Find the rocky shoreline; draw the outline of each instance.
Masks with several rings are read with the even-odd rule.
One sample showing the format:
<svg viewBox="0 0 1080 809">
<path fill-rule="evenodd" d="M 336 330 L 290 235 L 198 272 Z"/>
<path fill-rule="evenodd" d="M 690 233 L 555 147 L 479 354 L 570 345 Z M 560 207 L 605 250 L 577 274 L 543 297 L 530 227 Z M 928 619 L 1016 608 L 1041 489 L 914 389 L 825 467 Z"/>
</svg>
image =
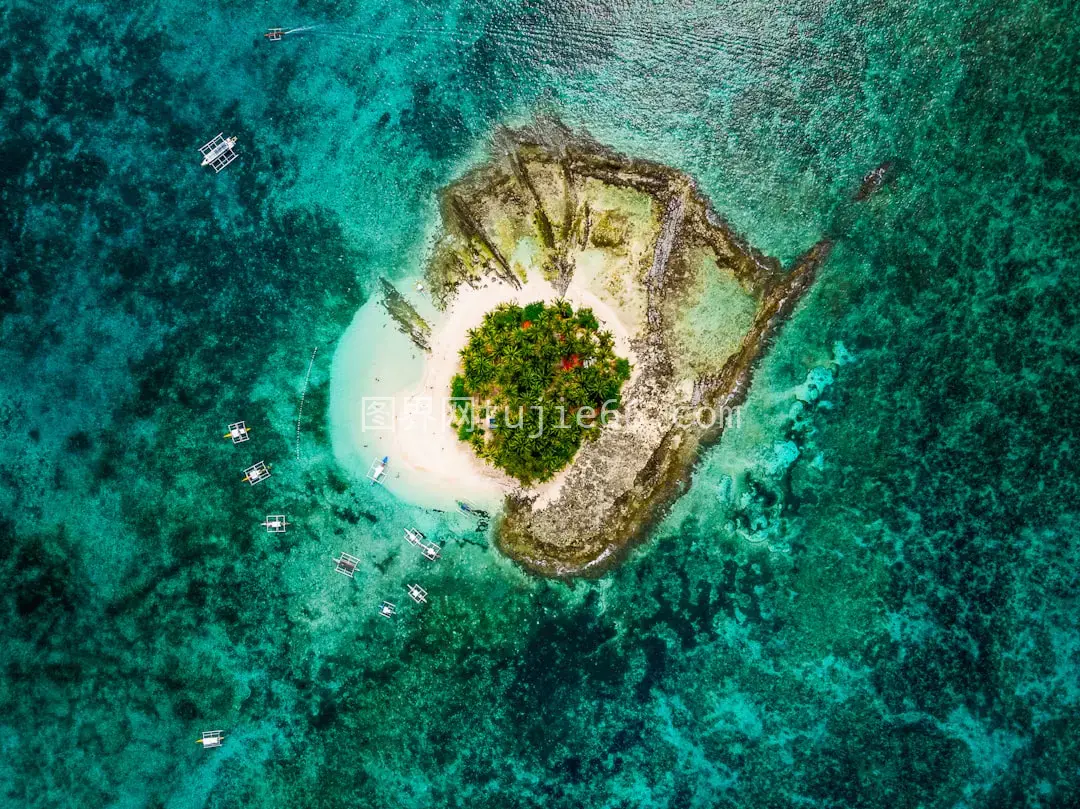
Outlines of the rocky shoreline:
<svg viewBox="0 0 1080 809">
<path fill-rule="evenodd" d="M 524 272 L 514 259 L 526 242 L 531 260 L 551 283 L 563 291 L 585 264 L 605 269 L 592 281 L 600 292 L 609 295 L 629 322 L 638 324 L 633 341 L 638 369 L 624 393 L 624 408 L 618 419 L 580 449 L 556 494 L 542 498 L 525 488 L 509 496 L 494 533 L 500 550 L 541 576 L 568 577 L 598 574 L 622 558 L 635 541 L 640 540 L 686 488 L 701 450 L 720 438 L 728 415 L 747 395 L 754 366 L 813 280 L 832 245 L 824 239 L 785 271 L 780 262 L 754 249 L 725 223 L 687 175 L 657 163 L 625 157 L 557 123 L 547 120 L 521 130 L 502 130 L 495 139 L 494 158 L 445 189 L 442 201 L 444 231 L 426 271 L 435 303 L 445 305 L 459 284 L 522 283 Z M 730 302 L 732 322 L 746 323 L 741 335 L 724 342 L 701 330 L 699 312 L 712 297 Z M 718 420 L 677 418 L 675 414 L 710 410 L 723 414 Z M 723 309 L 716 330 L 725 328 Z"/>
</svg>

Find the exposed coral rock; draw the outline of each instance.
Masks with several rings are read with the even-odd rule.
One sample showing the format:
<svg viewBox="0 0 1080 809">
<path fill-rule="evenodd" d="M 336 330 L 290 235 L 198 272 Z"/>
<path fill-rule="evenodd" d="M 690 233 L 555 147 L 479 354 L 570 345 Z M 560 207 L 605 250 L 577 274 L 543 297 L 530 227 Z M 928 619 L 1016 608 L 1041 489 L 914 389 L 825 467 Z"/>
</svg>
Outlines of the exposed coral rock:
<svg viewBox="0 0 1080 809">
<path fill-rule="evenodd" d="M 431 327 L 412 305 L 392 284 L 382 277 L 380 281 L 383 295 L 382 304 L 397 325 L 400 331 L 411 339 L 413 343 L 426 352 L 430 352 Z"/>
<path fill-rule="evenodd" d="M 495 534 L 501 550 L 533 571 L 554 576 L 586 575 L 604 570 L 665 511 L 684 489 L 701 448 L 717 439 L 748 391 L 752 368 L 810 283 L 831 246 L 823 240 L 785 272 L 779 262 L 753 249 L 718 216 L 689 176 L 660 164 L 625 157 L 548 120 L 527 129 L 499 132 L 494 158 L 445 190 L 442 208 L 445 229 L 426 271 L 436 303 L 448 302 L 458 284 L 511 283 L 537 270 L 563 291 L 574 278 L 609 303 L 632 334 L 636 365 L 634 376 L 624 390 L 622 413 L 593 441 L 582 446 L 557 489 L 543 495 L 525 489 L 510 497 Z"/>
</svg>

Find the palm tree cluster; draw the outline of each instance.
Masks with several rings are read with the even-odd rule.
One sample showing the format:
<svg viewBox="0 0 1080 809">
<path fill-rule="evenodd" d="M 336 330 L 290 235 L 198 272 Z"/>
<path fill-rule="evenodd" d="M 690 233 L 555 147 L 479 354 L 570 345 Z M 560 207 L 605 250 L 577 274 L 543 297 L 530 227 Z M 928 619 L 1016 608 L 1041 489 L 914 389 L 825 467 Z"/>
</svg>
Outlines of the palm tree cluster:
<svg viewBox="0 0 1080 809">
<path fill-rule="evenodd" d="M 461 353 L 463 371 L 452 379 L 452 395 L 458 402 L 456 421 L 459 438 L 471 442 L 478 454 L 525 484 L 546 480 L 570 461 L 583 441 L 595 439 L 602 426 L 601 412 L 607 414 L 619 407 L 621 387 L 630 376 L 630 362 L 615 355 L 611 333 L 600 330 L 598 319 L 588 307 L 575 311 L 567 301 L 558 301 L 548 306 L 538 301 L 523 307 L 505 303 L 486 315 L 481 325 L 469 333 L 469 341 Z"/>
</svg>

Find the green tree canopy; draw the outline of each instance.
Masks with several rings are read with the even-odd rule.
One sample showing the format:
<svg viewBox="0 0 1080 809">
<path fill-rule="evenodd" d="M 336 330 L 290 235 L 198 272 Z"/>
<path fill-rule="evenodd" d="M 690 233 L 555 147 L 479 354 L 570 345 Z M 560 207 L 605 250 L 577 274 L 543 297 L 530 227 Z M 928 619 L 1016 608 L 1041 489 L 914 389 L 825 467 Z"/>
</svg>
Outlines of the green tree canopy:
<svg viewBox="0 0 1080 809">
<path fill-rule="evenodd" d="M 479 455 L 526 484 L 546 480 L 570 462 L 583 441 L 596 439 L 603 424 L 603 415 L 620 407 L 621 388 L 630 375 L 630 362 L 615 355 L 611 334 L 602 330 L 593 312 L 586 307 L 575 312 L 567 301 L 546 305 L 540 301 L 521 307 L 505 303 L 487 314 L 479 327 L 469 332 L 469 342 L 461 352 L 462 372 L 453 378 L 450 392 L 458 401 L 456 422 L 459 438 L 470 442 Z"/>
</svg>

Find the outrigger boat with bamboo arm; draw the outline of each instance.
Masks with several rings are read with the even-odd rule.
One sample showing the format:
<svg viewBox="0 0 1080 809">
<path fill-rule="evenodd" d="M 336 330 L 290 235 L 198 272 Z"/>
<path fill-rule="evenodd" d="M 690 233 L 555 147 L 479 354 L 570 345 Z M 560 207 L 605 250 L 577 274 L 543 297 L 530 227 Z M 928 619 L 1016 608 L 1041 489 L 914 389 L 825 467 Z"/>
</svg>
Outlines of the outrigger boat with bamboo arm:
<svg viewBox="0 0 1080 809">
<path fill-rule="evenodd" d="M 389 460 L 388 456 L 384 456 L 381 460 L 374 461 L 368 471 L 367 476 L 373 486 L 375 483 L 381 483 L 381 478 L 385 473 Z"/>
</svg>

